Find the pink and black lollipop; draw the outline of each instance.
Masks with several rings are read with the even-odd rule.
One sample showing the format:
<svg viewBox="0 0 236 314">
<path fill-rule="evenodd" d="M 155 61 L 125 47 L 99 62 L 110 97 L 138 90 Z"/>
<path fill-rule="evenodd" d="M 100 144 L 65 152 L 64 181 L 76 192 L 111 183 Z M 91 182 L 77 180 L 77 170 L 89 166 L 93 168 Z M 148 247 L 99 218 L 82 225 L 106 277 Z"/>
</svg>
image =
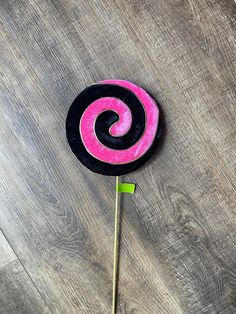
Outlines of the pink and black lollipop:
<svg viewBox="0 0 236 314">
<path fill-rule="evenodd" d="M 76 157 L 88 168 L 93 171 L 104 175 L 115 176 L 120 176 L 135 171 L 146 163 L 152 155 L 159 138 L 158 126 L 159 120 L 159 110 L 156 102 L 144 89 L 132 83 L 122 80 L 106 80 L 90 86 L 78 95 L 72 104 L 69 110 L 66 122 L 66 131 L 69 144 Z"/>
</svg>

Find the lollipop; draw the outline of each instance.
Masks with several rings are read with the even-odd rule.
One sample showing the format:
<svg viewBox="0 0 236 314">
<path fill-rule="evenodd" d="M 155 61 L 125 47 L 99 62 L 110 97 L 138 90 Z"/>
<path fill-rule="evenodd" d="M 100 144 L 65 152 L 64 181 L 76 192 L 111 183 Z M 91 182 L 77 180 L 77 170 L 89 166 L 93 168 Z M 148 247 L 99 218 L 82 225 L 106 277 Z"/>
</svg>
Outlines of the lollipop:
<svg viewBox="0 0 236 314">
<path fill-rule="evenodd" d="M 152 155 L 159 139 L 158 125 L 159 119 L 159 110 L 156 102 L 144 89 L 130 82 L 122 80 L 106 80 L 88 87 L 78 95 L 72 104 L 69 110 L 66 122 L 66 132 L 68 141 L 72 150 L 81 163 L 94 172 L 104 175 L 116 176 L 116 200 L 115 223 L 114 248 L 113 289 L 113 298 L 112 313 L 116 313 L 117 267 L 118 245 L 118 192 L 134 192 L 135 184 L 119 183 L 118 176 L 130 173 L 138 169 L 146 163 Z"/>
<path fill-rule="evenodd" d="M 151 156 L 158 140 L 158 129 L 159 111 L 156 103 L 152 97 L 142 88 L 127 81 L 119 80 L 107 80 L 90 86 L 77 96 L 69 110 L 66 122 L 66 129 L 68 141 L 72 150 L 79 160 L 88 168 L 93 171 L 104 175 L 117 176 L 126 174 L 134 171 L 141 167 Z"/>
</svg>

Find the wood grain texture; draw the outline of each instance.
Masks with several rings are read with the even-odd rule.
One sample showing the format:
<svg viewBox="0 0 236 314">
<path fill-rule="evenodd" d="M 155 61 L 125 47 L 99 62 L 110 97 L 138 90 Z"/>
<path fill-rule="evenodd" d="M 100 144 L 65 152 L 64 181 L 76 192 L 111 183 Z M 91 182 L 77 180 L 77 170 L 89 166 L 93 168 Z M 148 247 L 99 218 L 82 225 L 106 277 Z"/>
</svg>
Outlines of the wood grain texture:
<svg viewBox="0 0 236 314">
<path fill-rule="evenodd" d="M 45 314 L 49 314 L 50 312 L 44 302 L 41 298 L 37 290 L 34 286 L 24 270 L 21 264 L 16 260 L 4 268 L 0 270 L 0 312 L 8 314 L 28 314 L 32 313 Z"/>
<path fill-rule="evenodd" d="M 165 115 L 166 130 L 162 145 L 155 157 L 145 168 L 125 177 L 125 181 L 137 182 L 138 188 L 134 196 L 123 196 L 118 313 L 182 313 L 186 314 L 205 313 L 236 313 L 236 206 L 235 87 L 235 12 L 234 0 L 175 1 L 133 0 L 100 1 L 90 0 L 28 0 L 10 0 L 1 2 L 1 83 L 0 129 L 1 135 L 0 154 L 0 226 L 33 282 L 52 313 L 70 313 L 101 314 L 111 312 L 113 221 L 116 180 L 94 174 L 83 167 L 72 154 L 66 141 L 64 125 L 67 112 L 72 101 L 80 91 L 90 84 L 106 78 L 120 78 L 132 81 L 146 88 L 160 103 Z"/>
<path fill-rule="evenodd" d="M 10 245 L 5 237 L 2 232 L 1 230 L 0 232 L 0 269 L 4 267 L 12 262 L 17 259 L 17 258 Z"/>
</svg>

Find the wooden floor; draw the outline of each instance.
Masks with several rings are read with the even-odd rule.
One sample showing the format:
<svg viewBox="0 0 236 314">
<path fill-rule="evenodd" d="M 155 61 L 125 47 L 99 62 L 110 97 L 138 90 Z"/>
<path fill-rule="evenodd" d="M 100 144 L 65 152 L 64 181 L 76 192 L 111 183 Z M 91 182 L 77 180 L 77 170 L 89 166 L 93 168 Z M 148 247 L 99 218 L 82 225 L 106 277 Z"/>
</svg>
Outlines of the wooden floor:
<svg viewBox="0 0 236 314">
<path fill-rule="evenodd" d="M 0 172 L 0 314 L 52 313 L 69 314 L 75 313 L 96 314 L 111 314 L 111 302 L 115 188 L 115 179 L 94 174 L 82 166 L 73 155 L 66 141 L 64 128 L 66 115 L 72 101 L 80 91 L 90 84 L 106 78 L 118 78 L 127 79 L 143 86 L 158 100 L 164 112 L 166 130 L 159 152 L 144 169 L 122 179 L 128 182 L 135 182 L 139 187 L 134 195 L 124 195 L 122 209 L 121 251 L 118 306 L 118 313 L 144 314 L 181 313 L 187 314 L 208 313 L 236 313 L 236 100 L 236 63 L 235 2 L 231 0 L 96 0 L 1 0 L 1 39 Z"/>
</svg>

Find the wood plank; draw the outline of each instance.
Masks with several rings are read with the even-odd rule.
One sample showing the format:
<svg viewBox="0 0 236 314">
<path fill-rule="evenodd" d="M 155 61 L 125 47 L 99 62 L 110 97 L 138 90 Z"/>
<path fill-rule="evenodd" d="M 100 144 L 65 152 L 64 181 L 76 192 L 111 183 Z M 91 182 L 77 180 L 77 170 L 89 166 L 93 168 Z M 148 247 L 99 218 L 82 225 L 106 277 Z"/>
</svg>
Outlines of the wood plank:
<svg viewBox="0 0 236 314">
<path fill-rule="evenodd" d="M 43 314 L 50 313 L 35 287 L 18 260 L 16 260 L 4 268 L 0 270 L 0 312 L 3 314 L 27 314 L 38 313 Z"/>
<path fill-rule="evenodd" d="M 111 304 L 112 251 L 114 192 L 111 188 L 114 184 L 113 178 L 105 178 L 86 171 L 73 157 L 66 142 L 64 131 L 65 116 L 72 100 L 86 85 L 104 78 L 117 77 L 128 79 L 146 87 L 160 102 L 165 112 L 166 134 L 162 148 L 150 165 L 125 179 L 139 183 L 135 196 L 124 198 L 123 212 L 119 307 L 120 313 L 211 313 L 234 313 L 235 309 L 235 214 L 236 196 L 234 182 L 235 175 L 234 114 L 234 70 L 231 64 L 235 61 L 234 36 L 232 25 L 232 4 L 228 1 L 179 2 L 163 1 L 94 1 L 10 1 L 2 5 L 3 28 L 2 65 L 4 89 L 2 96 L 0 127 L 3 135 L 0 146 L 4 154 L 0 159 L 2 191 L 0 217 L 0 225 L 52 311 L 56 313 L 109 313 Z"/>
<path fill-rule="evenodd" d="M 4 267 L 10 263 L 17 259 L 17 258 L 10 245 L 3 234 L 1 230 L 0 232 L 0 265 L 0 269 Z"/>
</svg>

